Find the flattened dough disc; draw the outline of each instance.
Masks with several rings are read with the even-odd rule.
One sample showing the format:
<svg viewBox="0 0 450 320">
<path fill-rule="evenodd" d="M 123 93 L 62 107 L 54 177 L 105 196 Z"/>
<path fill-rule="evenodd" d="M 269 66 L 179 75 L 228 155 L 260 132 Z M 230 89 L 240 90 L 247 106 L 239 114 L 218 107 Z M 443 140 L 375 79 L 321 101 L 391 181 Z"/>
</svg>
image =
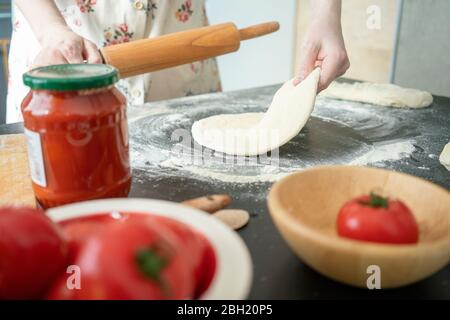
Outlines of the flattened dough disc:
<svg viewBox="0 0 450 320">
<path fill-rule="evenodd" d="M 313 111 L 321 69 L 317 68 L 303 81 L 295 87 L 290 79 L 276 93 L 270 106 L 266 113 L 252 113 L 219 115 L 200 120 L 194 123 L 192 129 L 192 136 L 199 144 L 217 151 L 232 155 L 249 156 L 264 154 L 283 145 L 299 134 Z"/>
</svg>

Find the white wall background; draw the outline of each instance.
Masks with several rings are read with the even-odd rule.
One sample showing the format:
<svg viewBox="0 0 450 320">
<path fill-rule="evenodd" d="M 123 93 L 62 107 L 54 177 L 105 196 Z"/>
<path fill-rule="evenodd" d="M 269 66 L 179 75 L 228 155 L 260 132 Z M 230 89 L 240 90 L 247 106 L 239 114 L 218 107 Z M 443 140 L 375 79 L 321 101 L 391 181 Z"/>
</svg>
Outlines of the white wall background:
<svg viewBox="0 0 450 320">
<path fill-rule="evenodd" d="M 393 77 L 394 83 L 407 87 L 416 88 L 429 91 L 434 94 L 450 97 L 450 22 L 448 16 L 450 9 L 450 1 L 446 0 L 434 0 L 430 1 L 410 0 L 403 0 L 403 6 L 399 37 L 397 57 L 393 72 Z"/>
<path fill-rule="evenodd" d="M 262 86 L 284 82 L 293 76 L 293 57 L 295 45 L 295 32 L 296 0 L 207 0 L 206 5 L 209 18 L 211 24 L 226 22 L 233 22 L 240 28 L 268 21 L 279 21 L 282 28 L 276 33 L 260 38 L 243 42 L 239 51 L 222 57 L 218 59 L 222 82 L 223 90 L 227 91 Z"/>
</svg>

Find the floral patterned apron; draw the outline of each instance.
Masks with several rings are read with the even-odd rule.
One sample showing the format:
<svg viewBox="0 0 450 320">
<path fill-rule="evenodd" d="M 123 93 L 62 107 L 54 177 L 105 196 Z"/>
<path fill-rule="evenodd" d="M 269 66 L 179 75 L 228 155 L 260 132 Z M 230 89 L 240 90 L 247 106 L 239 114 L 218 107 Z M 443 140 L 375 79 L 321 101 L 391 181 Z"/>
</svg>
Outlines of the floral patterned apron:
<svg viewBox="0 0 450 320">
<path fill-rule="evenodd" d="M 205 11 L 205 0 L 56 0 L 55 2 L 70 28 L 79 35 L 90 40 L 100 47 L 142 39 L 155 37 L 161 35 L 204 26 L 209 23 Z M 130 105 L 141 105 L 145 102 L 218 91 L 221 89 L 217 65 L 215 60 L 211 59 L 140 76 L 130 78 L 122 80 L 118 83 L 118 87 L 126 96 Z M 7 123 L 17 122 L 22 120 L 20 105 L 29 89 L 22 84 L 22 74 L 29 70 L 41 48 L 29 25 L 19 10 L 13 6 L 13 32 L 9 57 L 9 67 L 10 75 L 8 83 L 7 112 Z"/>
</svg>

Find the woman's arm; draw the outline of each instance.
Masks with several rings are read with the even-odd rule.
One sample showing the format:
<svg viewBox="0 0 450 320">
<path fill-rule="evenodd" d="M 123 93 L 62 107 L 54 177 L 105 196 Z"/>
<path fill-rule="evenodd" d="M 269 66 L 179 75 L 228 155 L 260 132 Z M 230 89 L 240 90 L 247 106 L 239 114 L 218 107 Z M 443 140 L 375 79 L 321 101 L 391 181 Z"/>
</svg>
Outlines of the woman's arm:
<svg viewBox="0 0 450 320">
<path fill-rule="evenodd" d="M 336 78 L 344 74 L 350 65 L 345 47 L 341 25 L 341 0 L 310 0 L 312 8 L 311 15 L 311 21 L 300 49 L 300 67 L 297 78 L 294 82 L 297 84 L 307 77 L 315 67 L 320 66 L 322 70 L 319 86 L 319 91 L 324 89 Z"/>
<path fill-rule="evenodd" d="M 67 25 L 64 19 L 53 0 L 14 0 L 17 6 L 24 16 L 30 25 L 35 35 L 42 47 L 41 51 L 34 62 L 35 66 L 70 63 L 82 63 L 85 59 L 90 63 L 101 63 L 102 59 L 95 44 L 73 32 Z"/>
<path fill-rule="evenodd" d="M 45 40 L 45 36 L 55 27 L 67 27 L 66 23 L 55 4 L 54 1 L 48 0 L 35 0 L 31 1 L 27 0 L 15 0 L 15 3 L 27 20 L 38 40 L 41 44 Z"/>
</svg>

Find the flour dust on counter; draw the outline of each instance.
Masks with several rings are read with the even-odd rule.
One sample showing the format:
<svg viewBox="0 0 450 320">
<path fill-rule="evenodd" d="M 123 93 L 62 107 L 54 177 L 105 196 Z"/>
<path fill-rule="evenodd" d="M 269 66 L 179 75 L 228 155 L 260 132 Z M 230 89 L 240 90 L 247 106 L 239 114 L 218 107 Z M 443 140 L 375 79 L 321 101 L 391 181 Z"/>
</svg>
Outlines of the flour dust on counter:
<svg viewBox="0 0 450 320">
<path fill-rule="evenodd" d="M 339 164 L 371 165 L 379 167 L 384 167 L 395 161 L 406 161 L 415 150 L 415 137 L 421 136 L 416 124 L 403 121 L 407 110 L 390 109 L 389 116 L 385 116 L 385 108 L 366 104 L 318 97 L 314 112 L 300 133 L 276 152 L 256 157 L 243 157 L 226 155 L 198 145 L 191 136 L 191 128 L 194 122 L 212 116 L 225 113 L 230 114 L 264 112 L 271 100 L 276 87 L 259 88 L 257 95 L 240 92 L 205 95 L 158 102 L 129 109 L 131 156 L 132 166 L 145 176 L 156 180 L 173 177 L 207 182 L 240 184 L 262 184 L 275 181 L 290 173 L 315 166 Z"/>
</svg>

